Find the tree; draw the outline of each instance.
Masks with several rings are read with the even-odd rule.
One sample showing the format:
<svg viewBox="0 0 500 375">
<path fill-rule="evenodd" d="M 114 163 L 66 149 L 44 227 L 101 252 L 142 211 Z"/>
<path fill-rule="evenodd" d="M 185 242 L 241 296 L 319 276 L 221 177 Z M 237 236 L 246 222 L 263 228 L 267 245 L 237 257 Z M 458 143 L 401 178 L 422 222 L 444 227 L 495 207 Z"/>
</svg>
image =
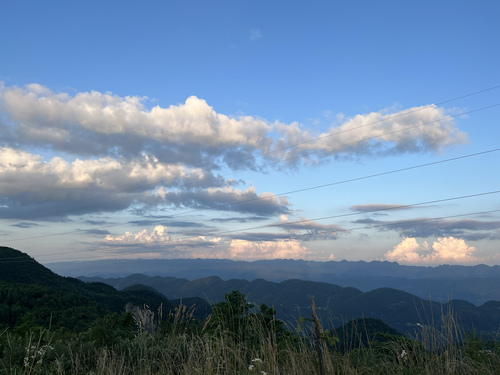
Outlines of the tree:
<svg viewBox="0 0 500 375">
<path fill-rule="evenodd" d="M 230 293 L 225 294 L 225 302 L 219 302 L 213 306 L 212 313 L 213 325 L 224 331 L 228 331 L 244 339 L 245 327 L 249 310 L 254 307 L 254 305 L 246 302 L 245 295 L 238 291 L 233 291 Z"/>
<path fill-rule="evenodd" d="M 289 337 L 282 321 L 275 318 L 275 310 L 263 304 L 257 309 L 254 304 L 248 303 L 244 295 L 237 290 L 225 295 L 225 302 L 220 302 L 214 305 L 212 311 L 212 317 L 210 321 L 210 325 L 212 332 L 222 332 L 229 333 L 236 342 L 244 342 L 249 347 L 258 347 L 261 340 L 270 338 L 276 343 L 282 339 Z"/>
</svg>

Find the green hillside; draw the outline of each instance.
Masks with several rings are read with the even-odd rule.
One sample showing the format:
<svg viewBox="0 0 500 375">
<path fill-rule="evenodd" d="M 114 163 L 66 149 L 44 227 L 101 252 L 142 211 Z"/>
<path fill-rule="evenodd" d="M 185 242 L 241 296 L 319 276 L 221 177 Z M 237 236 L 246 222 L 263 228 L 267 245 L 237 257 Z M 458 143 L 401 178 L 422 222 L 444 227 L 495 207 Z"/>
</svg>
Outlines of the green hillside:
<svg viewBox="0 0 500 375">
<path fill-rule="evenodd" d="M 62 328 L 78 332 L 86 330 L 98 318 L 107 314 L 124 312 L 128 303 L 138 306 L 146 305 L 153 310 L 158 309 L 161 304 L 166 312 L 174 306 L 164 295 L 149 287 L 136 287 L 123 291 L 118 291 L 113 287 L 104 283 L 86 283 L 74 278 L 61 277 L 40 264 L 26 254 L 8 247 L 0 247 L 0 327 L 15 327 L 27 322 L 28 318 L 30 325 L 43 327 Z"/>
<path fill-rule="evenodd" d="M 136 274 L 121 278 L 106 279 L 98 278 L 82 278 L 86 280 L 100 280 L 116 287 L 125 287 L 138 281 L 154 288 L 169 298 L 196 296 L 214 303 L 223 301 L 226 293 L 237 290 L 246 295 L 249 302 L 259 305 L 263 303 L 274 308 L 279 318 L 293 326 L 300 316 L 309 317 L 311 313 L 311 302 L 314 297 L 318 315 L 327 327 L 337 327 L 351 320 L 359 318 L 373 318 L 381 320 L 400 332 L 411 335 L 423 325 L 442 324 L 442 313 L 454 312 L 464 329 L 468 331 L 473 329 L 487 333 L 497 332 L 500 328 L 500 302 L 490 301 L 478 307 L 465 301 L 453 300 L 443 304 L 439 302 L 421 298 L 406 292 L 391 288 L 380 288 L 366 292 L 350 287 L 343 287 L 327 283 L 293 279 L 280 282 L 272 282 L 261 279 L 250 281 L 239 279 L 224 280 L 216 276 L 207 277 L 191 281 L 186 279 L 178 279 L 171 277 L 148 276 Z"/>
</svg>

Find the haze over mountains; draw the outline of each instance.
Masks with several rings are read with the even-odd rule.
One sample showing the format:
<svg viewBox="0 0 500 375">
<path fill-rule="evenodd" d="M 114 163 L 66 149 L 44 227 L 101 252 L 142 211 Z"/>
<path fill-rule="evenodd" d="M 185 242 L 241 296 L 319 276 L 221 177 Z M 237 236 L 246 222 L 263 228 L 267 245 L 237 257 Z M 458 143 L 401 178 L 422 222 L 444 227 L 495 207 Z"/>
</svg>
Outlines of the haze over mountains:
<svg viewBox="0 0 500 375">
<path fill-rule="evenodd" d="M 424 299 L 445 302 L 451 299 L 463 299 L 477 306 L 491 300 L 500 300 L 500 266 L 490 266 L 482 265 L 470 266 L 444 265 L 436 267 L 412 266 L 405 266 L 392 262 L 336 261 L 320 262 L 297 260 L 264 260 L 251 262 L 241 261 L 205 259 L 139 260 L 121 260 L 67 262 L 47 264 L 50 269 L 61 275 L 76 277 L 84 276 L 88 277 L 117 278 L 139 273 L 150 276 L 166 276 L 191 280 L 213 276 L 217 276 L 224 280 L 241 279 L 252 281 L 256 279 L 278 282 L 290 279 L 297 279 L 329 283 L 345 287 L 354 287 L 364 292 L 383 287 L 395 288 L 415 295 Z"/>
<path fill-rule="evenodd" d="M 225 294 L 237 290 L 246 295 L 247 300 L 257 306 L 264 304 L 275 307 L 277 317 L 293 327 L 301 316 L 307 318 L 311 317 L 311 303 L 314 298 L 316 310 L 325 327 L 337 327 L 357 318 L 377 318 L 403 334 L 412 335 L 426 325 L 439 326 L 443 320 L 443 314 L 453 313 L 465 331 L 474 329 L 482 334 L 494 334 L 500 332 L 500 301 L 492 301 L 476 306 L 469 302 L 455 299 L 444 303 L 418 297 L 409 293 L 391 288 L 379 288 L 366 292 L 353 287 L 344 287 L 328 283 L 294 279 L 290 279 L 280 282 L 267 281 L 260 278 L 249 281 L 241 279 L 222 280 L 219 276 L 211 276 L 190 281 L 184 278 L 153 276 L 133 274 L 123 278 L 81 278 L 91 283 L 83 283 L 78 280 L 57 275 L 22 252 L 8 248 L 0 248 L 0 286 L 5 289 L 6 296 L 0 311 L 4 316 L 11 316 L 16 308 L 16 300 L 7 296 L 14 291 L 24 298 L 23 311 L 43 314 L 48 320 L 55 305 L 61 313 L 56 319 L 67 324 L 84 315 L 89 304 L 104 311 L 112 308 L 116 311 L 123 309 L 130 300 L 142 303 L 151 298 L 169 306 L 189 301 L 202 310 L 201 315 L 206 316 L 209 312 L 208 304 L 224 300 Z M 65 295 L 64 303 L 55 294 Z M 276 263 L 283 265 L 290 261 Z M 17 313 L 16 322 L 21 317 Z M 70 311 L 79 311 L 76 315 Z M 393 267 L 398 265 L 388 264 Z"/>
<path fill-rule="evenodd" d="M 318 315 L 325 326 L 340 326 L 351 320 L 358 318 L 378 318 L 405 335 L 411 335 L 423 325 L 434 324 L 439 325 L 443 315 L 452 311 L 457 315 L 466 331 L 475 329 L 481 332 L 497 332 L 500 328 L 500 301 L 490 301 L 477 307 L 470 303 L 462 300 L 451 300 L 445 303 L 441 303 L 424 299 L 403 291 L 390 288 L 378 288 L 366 293 L 352 287 L 343 287 L 327 283 L 290 279 L 279 283 L 256 279 L 251 282 L 240 279 L 223 280 L 215 276 L 203 278 L 191 281 L 172 277 L 148 276 L 139 273 L 122 278 L 101 279 L 97 277 L 91 278 L 81 277 L 84 282 L 104 282 L 120 290 L 137 284 L 149 286 L 160 292 L 168 298 L 180 298 L 189 296 L 203 298 L 211 303 L 223 301 L 226 293 L 237 290 L 244 294 L 248 301 L 258 306 L 264 304 L 274 307 L 278 318 L 294 326 L 300 316 L 307 318 L 311 316 L 311 303 L 313 298 Z"/>
</svg>

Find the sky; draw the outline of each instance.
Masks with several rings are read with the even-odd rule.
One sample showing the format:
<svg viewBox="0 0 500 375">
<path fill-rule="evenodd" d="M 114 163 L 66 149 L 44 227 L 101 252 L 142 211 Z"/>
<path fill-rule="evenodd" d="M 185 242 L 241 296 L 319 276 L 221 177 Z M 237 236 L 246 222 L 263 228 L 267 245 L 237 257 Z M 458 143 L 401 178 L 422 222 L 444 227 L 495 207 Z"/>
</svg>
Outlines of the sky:
<svg viewBox="0 0 500 375">
<path fill-rule="evenodd" d="M 500 95 L 499 2 L 441 1 L 402 2 L 398 1 L 107 1 L 3 1 L 0 10 L 0 245 L 17 248 L 42 263 L 115 258 L 219 258 L 239 260 L 278 259 L 388 261 L 415 265 L 464 264 L 500 264 Z"/>
</svg>

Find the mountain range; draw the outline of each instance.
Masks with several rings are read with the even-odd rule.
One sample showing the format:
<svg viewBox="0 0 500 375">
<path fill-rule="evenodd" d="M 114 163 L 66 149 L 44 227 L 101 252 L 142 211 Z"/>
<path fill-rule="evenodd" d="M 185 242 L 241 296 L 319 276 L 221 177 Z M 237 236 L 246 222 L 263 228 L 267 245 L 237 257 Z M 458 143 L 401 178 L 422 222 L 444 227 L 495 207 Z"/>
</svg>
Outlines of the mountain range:
<svg viewBox="0 0 500 375">
<path fill-rule="evenodd" d="M 393 262 L 379 261 L 365 262 L 337 261 L 321 262 L 298 260 L 264 260 L 251 262 L 216 259 L 183 259 L 125 260 L 109 260 L 53 263 L 45 265 L 60 275 L 76 277 L 83 276 L 89 277 L 96 276 L 106 278 L 124 277 L 132 274 L 139 273 L 150 276 L 166 276 L 194 280 L 211 276 L 217 276 L 224 280 L 237 279 L 253 280 L 264 279 L 269 281 L 280 282 L 291 278 L 296 279 L 329 283 L 345 287 L 354 287 L 364 292 L 380 288 L 392 288 L 408 292 L 424 299 L 445 302 L 451 299 L 461 299 L 478 306 L 492 300 L 500 300 L 500 266 L 477 265 L 473 266 L 443 265 L 435 267 L 425 266 L 406 266 Z"/>
<path fill-rule="evenodd" d="M 123 278 L 80 277 L 85 282 L 101 282 L 106 283 L 118 289 L 123 289 L 135 284 L 148 285 L 169 298 L 198 297 L 203 298 L 213 304 L 224 300 L 225 294 L 237 290 L 244 294 L 248 301 L 256 305 L 265 304 L 276 309 L 276 316 L 292 326 L 296 325 L 300 316 L 309 318 L 312 312 L 311 307 L 313 298 L 318 315 L 325 325 L 337 327 L 357 318 L 375 318 L 383 321 L 400 332 L 409 335 L 413 335 L 424 326 L 434 325 L 439 326 L 446 314 L 453 312 L 465 330 L 475 330 L 485 332 L 498 332 L 500 328 L 500 301 L 489 301 L 477 307 L 467 301 L 459 300 L 451 300 L 443 304 L 427 299 L 423 299 L 406 292 L 390 288 L 378 288 L 365 293 L 354 287 L 343 287 L 327 283 L 292 279 L 286 280 L 278 283 L 259 279 L 251 281 L 240 279 L 223 280 L 216 276 L 207 277 L 194 280 L 138 274 L 134 274 Z"/>
<path fill-rule="evenodd" d="M 489 301 L 478 306 L 466 301 L 454 299 L 443 303 L 419 297 L 404 291 L 386 287 L 374 289 L 364 292 L 354 287 L 345 287 L 329 283 L 296 279 L 289 279 L 278 282 L 257 278 L 250 281 L 239 278 L 224 280 L 218 276 L 204 277 L 192 280 L 169 276 L 151 276 L 137 273 L 117 278 L 81 277 L 82 280 L 60 276 L 37 262 L 26 254 L 11 248 L 0 247 L 0 326 L 15 327 L 31 321 L 27 316 L 41 326 L 49 326 L 84 331 L 97 317 L 110 313 L 124 311 L 125 305 L 131 302 L 136 306 L 147 305 L 155 309 L 160 304 L 170 310 L 181 303 L 195 307 L 197 317 L 204 320 L 210 313 L 210 305 L 224 300 L 226 294 L 237 290 L 246 296 L 246 300 L 258 306 L 262 304 L 274 307 L 277 317 L 285 322 L 292 329 L 297 326 L 300 317 L 311 318 L 313 300 L 317 313 L 325 328 L 339 327 L 348 322 L 360 318 L 381 320 L 397 331 L 410 336 L 418 336 L 419 331 L 428 327 L 438 328 L 447 322 L 451 312 L 460 329 L 467 331 L 472 330 L 482 334 L 497 335 L 500 330 L 500 301 Z"/>
</svg>

